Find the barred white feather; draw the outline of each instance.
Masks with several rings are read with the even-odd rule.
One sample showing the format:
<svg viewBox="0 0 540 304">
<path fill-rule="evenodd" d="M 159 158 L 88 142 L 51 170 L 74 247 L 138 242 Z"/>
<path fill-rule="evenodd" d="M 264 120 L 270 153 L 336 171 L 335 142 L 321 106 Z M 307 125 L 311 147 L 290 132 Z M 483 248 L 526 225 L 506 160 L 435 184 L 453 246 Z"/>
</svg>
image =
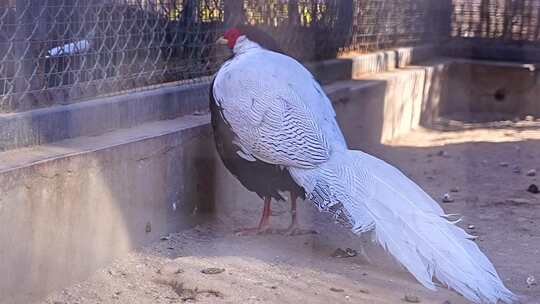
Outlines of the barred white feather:
<svg viewBox="0 0 540 304">
<path fill-rule="evenodd" d="M 395 168 L 376 158 L 360 151 L 349 150 L 334 153 L 329 161 L 314 169 L 309 170 L 297 168 L 289 168 L 293 178 L 303 185 L 309 185 L 310 193 L 327 193 L 325 200 L 329 202 L 339 202 L 349 215 L 355 233 L 365 232 L 366 218 L 373 220 L 376 241 L 391 254 L 427 288 L 434 290 L 433 277 L 460 293 L 468 299 L 477 303 L 497 303 L 498 299 L 510 304 L 518 299 L 503 284 L 494 267 L 474 242 L 469 239 L 473 237 L 446 219 L 437 204 L 415 184 Z"/>
<path fill-rule="evenodd" d="M 477 303 L 496 303 L 501 300 L 509 304 L 517 300 L 516 296 L 504 286 L 492 264 L 474 242 L 470 240 L 471 236 L 448 220 L 441 207 L 417 185 L 395 168 L 380 160 L 363 152 L 348 150 L 335 118 L 335 113 L 330 102 L 310 73 L 300 64 L 290 57 L 265 50 L 245 37 L 239 37 L 234 49 L 235 56 L 222 67 L 215 77 L 213 93 L 222 110 L 223 115 L 237 136 L 235 143 L 239 146 L 246 159 L 254 158 L 285 167 L 297 183 L 304 188 L 308 197 L 322 210 L 333 213 L 337 219 L 350 225 L 355 234 L 374 230 L 376 241 L 399 261 L 425 287 L 435 289 L 434 278 Z"/>
</svg>

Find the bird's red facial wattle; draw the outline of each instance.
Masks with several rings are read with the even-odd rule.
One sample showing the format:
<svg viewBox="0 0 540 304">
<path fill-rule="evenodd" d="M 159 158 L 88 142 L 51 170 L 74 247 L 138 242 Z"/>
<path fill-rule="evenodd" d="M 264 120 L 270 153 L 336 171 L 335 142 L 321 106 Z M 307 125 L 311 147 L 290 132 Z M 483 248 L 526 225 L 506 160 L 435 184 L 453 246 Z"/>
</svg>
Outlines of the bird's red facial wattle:
<svg viewBox="0 0 540 304">
<path fill-rule="evenodd" d="M 232 28 L 230 29 L 229 29 L 225 32 L 223 37 L 226 41 L 227 45 L 230 49 L 233 49 L 237 41 L 237 40 L 242 34 L 240 30 L 236 28 Z"/>
</svg>

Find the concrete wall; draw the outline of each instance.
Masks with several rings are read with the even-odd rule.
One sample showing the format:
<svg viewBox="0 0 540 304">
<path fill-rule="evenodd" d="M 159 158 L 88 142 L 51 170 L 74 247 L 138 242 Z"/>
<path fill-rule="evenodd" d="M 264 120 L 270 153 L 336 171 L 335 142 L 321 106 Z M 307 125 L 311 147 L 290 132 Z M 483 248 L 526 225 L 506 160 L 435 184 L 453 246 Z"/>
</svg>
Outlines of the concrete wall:
<svg viewBox="0 0 540 304">
<path fill-rule="evenodd" d="M 142 126 L 134 129 L 116 131 L 101 137 L 77 138 L 40 147 L 29 152 L 17 150 L 0 154 L 0 278 L 0 303 L 28 303 L 52 291 L 86 278 L 97 269 L 110 263 L 112 259 L 168 233 L 186 228 L 196 220 L 192 212 L 213 209 L 215 160 L 208 119 L 207 115 L 188 122 L 185 118 Z"/>
<path fill-rule="evenodd" d="M 368 144 L 389 142 L 395 138 L 401 136 L 422 125 L 430 125 L 440 114 L 440 106 L 446 101 L 447 88 L 445 84 L 449 74 L 450 61 L 446 59 L 427 60 L 422 64 L 411 65 L 389 71 L 371 74 L 361 74 L 355 78 L 357 82 L 363 82 L 367 84 L 355 91 L 354 102 L 344 105 L 336 104 L 339 122 L 345 126 L 350 126 L 355 130 L 354 135 L 350 138 L 353 148 Z"/>
<path fill-rule="evenodd" d="M 511 119 L 517 117 L 523 117 L 527 115 L 540 116 L 540 103 L 538 99 L 540 95 L 540 73 L 536 64 L 521 64 L 498 62 L 463 60 L 456 60 L 451 66 L 447 86 L 452 93 L 443 104 L 441 115 L 453 115 L 457 113 L 464 117 L 485 114 L 490 115 L 495 119 Z"/>
</svg>

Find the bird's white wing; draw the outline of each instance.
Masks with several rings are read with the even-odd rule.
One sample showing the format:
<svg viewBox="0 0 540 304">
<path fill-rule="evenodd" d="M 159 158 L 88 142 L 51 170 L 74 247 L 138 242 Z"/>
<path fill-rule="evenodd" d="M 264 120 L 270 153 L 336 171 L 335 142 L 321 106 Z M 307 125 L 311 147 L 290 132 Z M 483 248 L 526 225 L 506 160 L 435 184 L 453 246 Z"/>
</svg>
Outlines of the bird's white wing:
<svg viewBox="0 0 540 304">
<path fill-rule="evenodd" d="M 295 77 L 299 83 L 294 87 L 302 88 L 303 93 L 311 97 L 304 100 L 317 118 L 319 123 L 330 139 L 335 147 L 347 148 L 347 144 L 336 119 L 336 114 L 331 101 L 326 95 L 322 88 L 309 71 L 302 67 L 305 71 L 306 77 Z"/>
<path fill-rule="evenodd" d="M 303 97 L 302 100 L 313 114 L 328 140 L 330 141 L 333 148 L 341 149 L 347 147 L 344 137 L 336 120 L 336 115 L 332 103 L 325 93 L 323 89 L 310 72 L 301 63 L 290 57 L 282 54 L 264 50 L 253 55 L 259 62 L 269 62 L 273 63 L 264 69 L 280 74 L 281 78 L 286 79 L 290 85 L 298 95 Z"/>
<path fill-rule="evenodd" d="M 236 143 L 240 146 L 244 154 L 248 154 L 269 163 L 277 164 L 288 167 L 311 168 L 326 161 L 330 155 L 330 149 L 327 139 L 313 113 L 288 79 L 281 74 L 275 73 L 268 69 L 258 67 L 248 60 L 236 62 L 225 64 L 216 76 L 213 89 L 214 97 L 221 108 L 222 114 L 231 127 L 237 137 Z"/>
</svg>

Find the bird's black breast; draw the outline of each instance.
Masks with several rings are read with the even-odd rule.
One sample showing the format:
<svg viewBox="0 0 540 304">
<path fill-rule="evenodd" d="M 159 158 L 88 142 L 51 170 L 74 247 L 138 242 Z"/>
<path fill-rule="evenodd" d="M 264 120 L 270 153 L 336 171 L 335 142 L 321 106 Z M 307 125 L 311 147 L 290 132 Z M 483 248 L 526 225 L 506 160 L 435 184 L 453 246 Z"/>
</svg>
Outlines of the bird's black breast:
<svg viewBox="0 0 540 304">
<path fill-rule="evenodd" d="M 270 196 L 277 200 L 285 199 L 280 195 L 279 191 L 290 191 L 295 193 L 300 196 L 304 195 L 303 189 L 296 184 L 287 170 L 282 169 L 278 166 L 258 160 L 254 161 L 248 161 L 236 154 L 239 149 L 233 142 L 235 135 L 229 124 L 225 120 L 220 109 L 213 96 L 213 81 L 210 87 L 210 104 L 211 122 L 214 133 L 214 137 L 216 148 L 226 168 L 239 180 L 242 185 L 250 191 L 255 192 L 261 197 Z"/>
</svg>

